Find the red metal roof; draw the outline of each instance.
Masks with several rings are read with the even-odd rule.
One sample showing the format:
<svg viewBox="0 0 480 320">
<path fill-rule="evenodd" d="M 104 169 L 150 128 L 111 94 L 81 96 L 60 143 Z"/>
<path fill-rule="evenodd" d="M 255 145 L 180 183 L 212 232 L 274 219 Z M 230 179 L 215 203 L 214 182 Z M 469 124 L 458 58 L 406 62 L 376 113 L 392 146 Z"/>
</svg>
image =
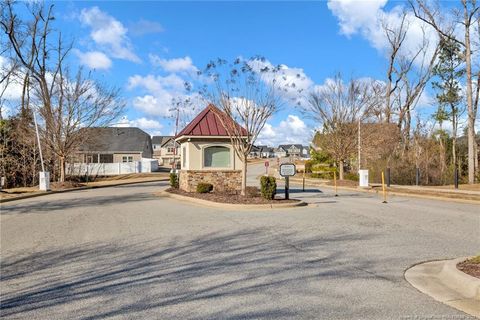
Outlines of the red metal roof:
<svg viewBox="0 0 480 320">
<path fill-rule="evenodd" d="M 230 121 L 230 123 L 238 128 L 242 133 L 245 137 L 247 135 L 247 131 L 232 119 L 223 112 L 216 107 L 214 105 L 210 104 L 201 112 L 182 130 L 180 132 L 176 137 L 185 136 L 227 136 L 229 135 L 226 129 L 223 125 L 219 117 L 220 116 L 226 120 L 224 121 Z"/>
</svg>

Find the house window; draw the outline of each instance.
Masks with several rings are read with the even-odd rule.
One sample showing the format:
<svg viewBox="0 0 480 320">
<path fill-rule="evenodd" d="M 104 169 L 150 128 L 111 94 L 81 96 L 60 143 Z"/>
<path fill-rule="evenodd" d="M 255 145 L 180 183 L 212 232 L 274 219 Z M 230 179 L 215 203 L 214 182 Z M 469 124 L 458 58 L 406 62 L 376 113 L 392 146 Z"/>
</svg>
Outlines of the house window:
<svg viewBox="0 0 480 320">
<path fill-rule="evenodd" d="M 100 154 L 100 163 L 113 163 L 113 154 Z"/>
<path fill-rule="evenodd" d="M 126 163 L 129 162 L 133 162 L 133 156 L 123 156 L 122 158 L 122 162 Z"/>
<path fill-rule="evenodd" d="M 175 152 L 175 148 L 173 147 L 168 147 L 167 150 L 168 153 L 174 153 Z"/>
<path fill-rule="evenodd" d="M 230 150 L 228 147 L 218 146 L 211 146 L 213 147 L 208 147 L 204 149 L 204 167 L 223 168 L 230 167 Z"/>
</svg>

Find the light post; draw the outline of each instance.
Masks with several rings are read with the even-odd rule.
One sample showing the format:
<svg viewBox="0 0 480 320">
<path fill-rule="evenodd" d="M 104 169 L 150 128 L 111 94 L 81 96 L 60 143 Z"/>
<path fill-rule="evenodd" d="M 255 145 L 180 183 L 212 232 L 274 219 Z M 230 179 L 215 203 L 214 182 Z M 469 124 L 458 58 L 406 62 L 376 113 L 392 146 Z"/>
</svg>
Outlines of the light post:
<svg viewBox="0 0 480 320">
<path fill-rule="evenodd" d="M 48 171 L 45 171 L 43 156 L 42 151 L 40 138 L 39 134 L 38 125 L 36 117 L 36 113 L 34 109 L 32 109 L 34 120 L 36 135 L 38 144 L 39 152 L 41 163 L 42 170 L 39 174 L 39 189 L 43 191 L 47 191 L 50 190 L 50 175 Z"/>
</svg>

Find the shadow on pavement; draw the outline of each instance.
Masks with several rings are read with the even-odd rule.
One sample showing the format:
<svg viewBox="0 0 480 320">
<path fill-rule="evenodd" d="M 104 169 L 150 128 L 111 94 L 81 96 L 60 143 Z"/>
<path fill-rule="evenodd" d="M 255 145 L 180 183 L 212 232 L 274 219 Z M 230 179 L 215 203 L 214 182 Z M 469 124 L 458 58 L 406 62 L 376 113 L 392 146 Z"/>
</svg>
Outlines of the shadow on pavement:
<svg viewBox="0 0 480 320">
<path fill-rule="evenodd" d="M 291 233 L 274 236 L 266 229 L 246 229 L 232 233 L 213 233 L 187 240 L 180 237 L 170 241 L 155 239 L 131 244 L 121 243 L 114 244 L 88 243 L 72 247 L 58 248 L 29 254 L 4 256 L 1 263 L 2 300 L 0 310 L 2 318 L 33 318 L 48 315 L 48 318 L 104 319 L 112 317 L 135 318 L 153 317 L 158 318 L 186 318 L 219 319 L 272 318 L 305 316 L 308 309 L 295 307 L 296 301 L 286 300 L 290 305 L 281 304 L 276 306 L 270 302 L 276 296 L 312 297 L 322 295 L 322 299 L 316 300 L 317 310 L 326 309 L 332 310 L 339 295 L 335 291 L 322 286 L 322 280 L 333 279 L 340 281 L 368 278 L 397 283 L 403 280 L 360 271 L 373 268 L 373 262 L 366 257 L 348 260 L 347 250 L 350 242 L 369 240 L 369 236 L 354 234 L 336 234 L 314 237 Z M 355 314 L 355 305 L 348 309 L 337 311 L 342 312 Z M 332 245 L 336 248 L 334 252 L 322 249 Z M 358 306 L 364 313 L 367 306 Z M 311 313 L 311 318 L 319 315 Z"/>
<path fill-rule="evenodd" d="M 153 192 L 138 192 L 130 194 L 115 194 L 115 189 L 120 188 L 136 189 L 141 187 L 145 188 L 145 184 L 139 184 L 137 185 L 129 185 L 112 187 L 112 195 L 104 196 L 95 196 L 95 190 L 73 191 L 80 193 L 87 192 L 92 196 L 86 197 L 80 195 L 76 198 L 70 197 L 64 200 L 60 199 L 48 200 L 49 195 L 45 196 L 39 201 L 31 201 L 24 203 L 10 203 L 2 204 L 1 213 L 3 215 L 8 215 L 30 213 L 38 213 L 60 211 L 66 208 L 86 208 L 114 204 L 119 204 L 133 202 L 140 202 L 152 200 L 156 200 L 160 199 L 151 193 Z M 149 184 L 149 186 L 165 186 L 165 183 L 158 183 L 156 184 Z"/>
</svg>

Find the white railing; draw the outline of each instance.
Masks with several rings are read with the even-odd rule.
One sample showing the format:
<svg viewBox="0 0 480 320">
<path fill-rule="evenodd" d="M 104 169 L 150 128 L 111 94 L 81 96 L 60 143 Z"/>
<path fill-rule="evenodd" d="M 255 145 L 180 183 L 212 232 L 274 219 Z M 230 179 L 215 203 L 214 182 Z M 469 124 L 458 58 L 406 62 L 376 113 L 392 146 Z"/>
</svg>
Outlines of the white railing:
<svg viewBox="0 0 480 320">
<path fill-rule="evenodd" d="M 148 173 L 153 172 L 158 170 L 158 161 L 149 159 L 142 159 L 142 161 L 138 161 L 125 163 L 70 163 L 66 165 L 66 171 L 68 175 L 77 175 L 84 176 L 82 175 L 97 176 L 104 176 L 125 174 L 138 173 Z"/>
</svg>

